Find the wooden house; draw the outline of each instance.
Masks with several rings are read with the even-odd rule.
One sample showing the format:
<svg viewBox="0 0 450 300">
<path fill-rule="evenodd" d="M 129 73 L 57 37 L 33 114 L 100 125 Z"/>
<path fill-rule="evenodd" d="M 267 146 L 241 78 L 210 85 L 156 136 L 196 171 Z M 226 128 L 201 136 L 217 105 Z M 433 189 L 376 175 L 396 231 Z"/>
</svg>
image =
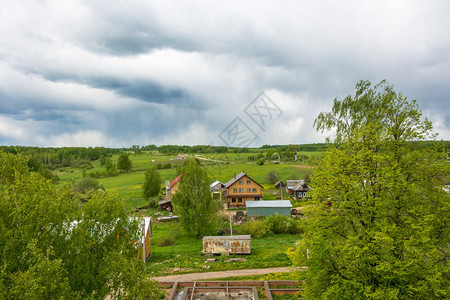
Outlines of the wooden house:
<svg viewBox="0 0 450 300">
<path fill-rule="evenodd" d="M 172 198 L 178 190 L 179 186 L 179 183 L 182 176 L 182 174 L 181 174 L 171 181 L 172 182 L 166 181 L 165 195 L 166 201 L 167 202 L 168 202 L 172 200 Z"/>
<path fill-rule="evenodd" d="M 293 191 L 294 187 L 302 180 L 286 180 L 286 190 L 288 193 L 288 194 L 292 195 L 293 193 Z"/>
<path fill-rule="evenodd" d="M 275 188 L 279 190 L 285 187 L 286 186 L 284 182 L 282 181 L 277 181 L 279 182 L 275 183 Z"/>
<path fill-rule="evenodd" d="M 210 185 L 210 190 L 211 194 L 214 199 L 222 200 L 222 196 L 225 188 L 225 185 L 219 181 L 216 181 L 211 184 Z"/>
<path fill-rule="evenodd" d="M 292 189 L 292 196 L 297 199 L 301 199 L 308 198 L 308 196 L 307 191 L 308 193 L 311 189 L 306 183 L 304 180 L 299 180 L 299 181 Z"/>
<path fill-rule="evenodd" d="M 219 181 L 216 181 L 211 184 L 210 185 L 210 191 L 213 192 L 220 192 L 224 189 L 225 185 Z"/>
<path fill-rule="evenodd" d="M 138 253 L 139 258 L 145 261 L 151 256 L 151 239 L 152 235 L 151 222 L 151 217 L 144 217 L 142 223 L 142 229 L 143 229 L 141 238 L 140 239 L 140 243 L 137 248 L 138 248 Z"/>
<path fill-rule="evenodd" d="M 173 209 L 171 199 L 167 199 L 167 197 L 160 197 L 158 200 L 158 204 L 159 210 L 168 210 L 166 211 L 172 212 Z"/>
<path fill-rule="evenodd" d="M 176 158 L 178 160 L 185 160 L 186 159 L 186 155 L 184 154 L 178 154 Z"/>
<path fill-rule="evenodd" d="M 247 175 L 244 171 L 237 175 L 225 184 L 225 194 L 227 201 L 228 208 L 234 208 L 245 207 L 246 201 L 258 201 L 262 199 L 262 191 L 263 187 L 258 183 Z"/>
</svg>

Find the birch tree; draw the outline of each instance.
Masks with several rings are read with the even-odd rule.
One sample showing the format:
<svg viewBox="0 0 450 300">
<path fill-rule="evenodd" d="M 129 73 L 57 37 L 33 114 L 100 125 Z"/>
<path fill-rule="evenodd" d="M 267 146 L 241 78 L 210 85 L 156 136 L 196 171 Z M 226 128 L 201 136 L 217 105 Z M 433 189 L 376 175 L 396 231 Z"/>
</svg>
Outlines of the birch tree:
<svg viewBox="0 0 450 300">
<path fill-rule="evenodd" d="M 298 277 L 305 280 L 305 298 L 310 299 L 446 299 L 448 295 L 448 279 L 449 271 L 447 257 L 449 241 L 449 197 L 442 189 L 445 183 L 448 166 L 443 159 L 444 149 L 437 143 L 434 149 L 420 147 L 420 141 L 435 137 L 431 134 L 432 124 L 422 114 L 415 100 L 410 101 L 384 81 L 374 86 L 365 80 L 356 84 L 356 93 L 341 100 L 335 98 L 331 113 L 320 113 L 314 124 L 318 131 L 335 130 L 335 134 L 325 156 L 314 170 L 311 183 L 314 204 L 306 210 L 306 237 L 298 243 L 296 250 L 291 253 L 296 265 L 308 267 Z"/>
</svg>

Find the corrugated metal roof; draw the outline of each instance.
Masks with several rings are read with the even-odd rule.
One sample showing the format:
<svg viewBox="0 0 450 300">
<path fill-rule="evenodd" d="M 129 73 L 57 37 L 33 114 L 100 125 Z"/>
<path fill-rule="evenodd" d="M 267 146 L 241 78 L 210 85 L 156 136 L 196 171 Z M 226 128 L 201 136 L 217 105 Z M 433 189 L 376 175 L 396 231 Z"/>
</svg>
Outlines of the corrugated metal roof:
<svg viewBox="0 0 450 300">
<path fill-rule="evenodd" d="M 292 189 L 303 180 L 286 180 L 286 185 L 288 189 Z"/>
<path fill-rule="evenodd" d="M 292 206 L 291 202 L 288 200 L 269 200 L 265 201 L 264 200 L 260 201 L 246 201 L 246 206 L 247 208 L 254 207 L 287 207 L 291 208 Z"/>
<path fill-rule="evenodd" d="M 173 182 L 170 182 L 170 187 L 172 187 L 180 180 L 183 175 L 184 174 L 182 174 L 178 175 L 174 180 L 171 181 Z"/>
<path fill-rule="evenodd" d="M 306 184 L 305 180 L 300 180 L 299 183 L 296 184 L 292 189 L 295 191 L 309 191 L 310 189 L 308 185 Z"/>
<path fill-rule="evenodd" d="M 233 240 L 237 240 L 242 239 L 240 240 L 247 239 L 251 239 L 251 236 L 249 235 L 235 235 L 233 236 L 205 236 L 204 235 L 203 240 L 213 239 L 215 240 L 220 239 Z"/>
</svg>

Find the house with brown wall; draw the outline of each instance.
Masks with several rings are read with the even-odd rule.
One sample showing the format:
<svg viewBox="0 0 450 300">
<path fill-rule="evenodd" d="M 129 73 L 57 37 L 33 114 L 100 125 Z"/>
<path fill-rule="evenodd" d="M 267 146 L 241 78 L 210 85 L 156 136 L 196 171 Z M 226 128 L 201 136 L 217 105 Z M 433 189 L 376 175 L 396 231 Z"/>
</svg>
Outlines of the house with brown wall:
<svg viewBox="0 0 450 300">
<path fill-rule="evenodd" d="M 257 201 L 262 200 L 262 191 L 263 187 L 258 183 L 247 175 L 245 172 L 241 172 L 240 174 L 236 175 L 229 181 L 225 185 L 225 194 L 227 201 L 228 208 L 234 208 L 245 207 L 246 201 Z"/>
<path fill-rule="evenodd" d="M 172 207 L 172 199 L 176 192 L 178 191 L 179 187 L 179 183 L 181 179 L 182 175 L 181 173 L 180 175 L 170 182 L 166 181 L 165 193 L 165 197 L 158 200 L 159 209 L 162 210 L 167 210 L 171 212 L 172 212 L 173 208 Z"/>
</svg>

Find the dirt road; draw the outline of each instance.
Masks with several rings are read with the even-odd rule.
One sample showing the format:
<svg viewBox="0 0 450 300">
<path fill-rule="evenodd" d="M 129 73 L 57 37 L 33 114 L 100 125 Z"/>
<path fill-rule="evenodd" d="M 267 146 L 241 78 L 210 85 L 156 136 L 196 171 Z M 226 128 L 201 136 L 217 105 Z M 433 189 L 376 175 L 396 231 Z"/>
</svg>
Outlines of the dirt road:
<svg viewBox="0 0 450 300">
<path fill-rule="evenodd" d="M 211 272 L 196 273 L 175 275 L 171 275 L 159 277 L 153 277 L 152 279 L 157 281 L 164 282 L 174 282 L 193 281 L 197 281 L 209 279 L 213 279 L 229 277 L 259 275 L 271 273 L 291 272 L 293 268 L 287 267 L 277 267 L 275 268 L 256 269 L 234 270 Z"/>
</svg>

